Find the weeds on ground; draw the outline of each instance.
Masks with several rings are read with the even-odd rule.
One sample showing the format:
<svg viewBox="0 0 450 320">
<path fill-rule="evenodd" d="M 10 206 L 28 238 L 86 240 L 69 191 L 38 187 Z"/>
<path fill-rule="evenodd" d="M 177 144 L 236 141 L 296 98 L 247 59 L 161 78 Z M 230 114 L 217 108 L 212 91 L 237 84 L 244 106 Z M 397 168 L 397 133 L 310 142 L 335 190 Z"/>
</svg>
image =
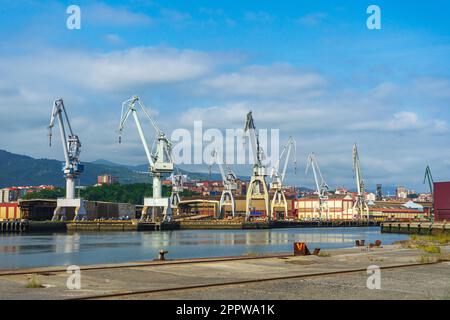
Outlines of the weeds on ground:
<svg viewBox="0 0 450 320">
<path fill-rule="evenodd" d="M 28 280 L 26 287 L 27 288 L 41 288 L 43 287 L 37 276 L 34 273 Z"/>
<path fill-rule="evenodd" d="M 410 237 L 410 241 L 415 242 L 430 242 L 437 243 L 443 245 L 449 243 L 450 243 L 450 233 L 445 232 L 441 232 L 441 233 L 434 235 L 411 235 Z"/>
<path fill-rule="evenodd" d="M 422 250 L 427 253 L 436 254 L 440 254 L 441 252 L 441 251 L 440 247 L 432 244 L 423 245 L 421 244 L 416 246 L 418 247 L 417 248 Z"/>
<path fill-rule="evenodd" d="M 444 254 L 441 253 L 437 254 L 424 254 L 419 258 L 418 262 L 423 263 L 430 263 L 443 262 L 450 261 L 450 254 Z"/>
<path fill-rule="evenodd" d="M 318 254 L 319 257 L 330 257 L 331 255 L 330 253 L 322 251 L 321 250 Z"/>
</svg>

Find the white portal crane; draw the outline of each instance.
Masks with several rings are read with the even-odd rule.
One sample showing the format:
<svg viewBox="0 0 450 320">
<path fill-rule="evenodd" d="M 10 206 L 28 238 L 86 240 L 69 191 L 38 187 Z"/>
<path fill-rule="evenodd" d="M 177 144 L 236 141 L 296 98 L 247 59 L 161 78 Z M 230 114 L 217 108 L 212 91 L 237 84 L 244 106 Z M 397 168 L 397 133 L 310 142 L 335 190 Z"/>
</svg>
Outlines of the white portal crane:
<svg viewBox="0 0 450 320">
<path fill-rule="evenodd" d="M 314 153 L 310 153 L 307 160 L 307 164 L 305 174 L 309 174 L 308 173 L 311 169 L 313 173 L 316 187 L 316 191 L 318 195 L 319 203 L 319 213 L 321 219 L 323 214 L 326 211 L 326 218 L 328 221 L 328 211 L 326 205 L 328 198 L 328 193 L 329 187 L 322 175 L 317 159 Z"/>
<path fill-rule="evenodd" d="M 233 193 L 237 190 L 237 178 L 235 174 L 229 166 L 225 164 L 226 168 L 226 172 L 224 168 L 224 163 L 223 159 L 220 159 L 218 153 L 215 149 L 212 153 L 212 163 L 217 163 L 220 171 L 223 183 L 223 189 L 219 203 L 219 210 L 220 218 L 225 217 L 225 206 L 229 206 L 231 209 L 231 214 L 234 219 L 235 216 L 236 205 Z"/>
<path fill-rule="evenodd" d="M 285 146 L 284 146 L 276 163 L 272 168 L 271 176 L 272 180 L 270 185 L 270 189 L 274 194 L 271 203 L 271 210 L 273 219 L 277 219 L 276 212 L 276 208 L 282 208 L 284 213 L 284 219 L 288 219 L 288 206 L 286 198 L 284 192 L 283 185 L 286 174 L 288 164 L 291 154 L 293 155 L 293 160 L 295 171 L 297 162 L 296 159 L 296 142 L 293 137 L 289 137 L 287 142 Z M 280 173 L 280 163 L 285 155 L 285 160 L 282 171 Z"/>
<path fill-rule="evenodd" d="M 163 221 L 171 220 L 171 211 L 169 202 L 169 198 L 162 198 L 162 194 L 161 179 L 163 174 L 169 174 L 173 172 L 172 143 L 167 137 L 159 128 L 145 107 L 141 102 L 138 96 L 134 96 L 122 103 L 122 109 L 121 118 L 118 131 L 119 133 L 119 143 L 121 143 L 121 137 L 124 127 L 124 125 L 130 114 L 132 114 L 143 146 L 146 154 L 149 165 L 149 170 L 153 177 L 153 194 L 152 198 L 144 198 L 144 205 L 142 213 L 141 220 L 149 220 L 148 211 L 152 207 L 152 215 L 151 220 L 155 221 L 159 220 L 159 213 L 158 209 L 162 208 Z M 149 120 L 153 128 L 156 132 L 156 137 L 153 146 L 156 144 L 155 150 L 150 149 L 143 132 L 137 111 L 137 105 Z"/>
<path fill-rule="evenodd" d="M 354 202 L 353 211 L 357 211 L 359 218 L 362 218 L 365 210 L 366 214 L 366 217 L 369 221 L 369 208 L 365 199 L 365 184 L 362 176 L 358 151 L 356 143 L 353 146 L 353 169 L 355 177 L 357 188 L 357 198 L 355 204 Z"/>
<path fill-rule="evenodd" d="M 62 168 L 66 181 L 66 199 L 57 199 L 57 205 L 52 220 L 66 220 L 69 208 L 74 208 L 74 220 L 79 219 L 86 214 L 83 201 L 75 198 L 75 182 L 79 175 L 84 171 L 84 167 L 80 162 L 79 158 L 80 154 L 81 144 L 78 136 L 74 134 L 64 105 L 63 99 L 61 98 L 54 101 L 50 121 L 48 128 L 49 132 L 49 144 L 51 147 L 52 135 L 52 129 L 55 124 L 55 119 L 58 119 L 61 139 L 63 148 L 65 161 Z M 68 137 L 66 134 L 64 118 L 69 132 Z"/>
<path fill-rule="evenodd" d="M 253 200 L 264 200 L 267 219 L 270 219 L 271 213 L 269 203 L 269 196 L 265 179 L 266 175 L 266 169 L 262 162 L 265 158 L 264 151 L 260 145 L 259 138 L 254 122 L 251 111 L 247 114 L 247 118 L 244 131 L 248 136 L 252 147 L 253 163 L 253 172 L 248 187 L 246 197 L 246 220 L 250 219 L 250 215 L 252 208 Z"/>
<path fill-rule="evenodd" d="M 178 209 L 178 205 L 181 201 L 181 194 L 184 190 L 184 181 L 185 177 L 179 172 L 176 174 L 172 174 L 170 178 L 171 179 L 172 189 L 170 197 L 170 204 L 172 211 L 176 211 L 177 215 L 179 213 Z"/>
</svg>

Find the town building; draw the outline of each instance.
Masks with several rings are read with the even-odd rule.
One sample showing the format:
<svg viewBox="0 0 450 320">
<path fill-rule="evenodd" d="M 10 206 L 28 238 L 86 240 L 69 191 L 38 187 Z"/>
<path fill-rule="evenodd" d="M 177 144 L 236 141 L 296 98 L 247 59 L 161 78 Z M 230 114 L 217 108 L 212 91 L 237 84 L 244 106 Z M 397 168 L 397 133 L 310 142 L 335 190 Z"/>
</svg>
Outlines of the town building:
<svg viewBox="0 0 450 320">
<path fill-rule="evenodd" d="M 27 194 L 30 193 L 38 192 L 42 190 L 51 190 L 55 189 L 55 186 L 49 185 L 42 185 L 38 186 L 16 186 L 0 189 L 0 203 L 9 203 L 16 202 Z"/>
<path fill-rule="evenodd" d="M 102 185 L 108 185 L 113 184 L 118 182 L 118 178 L 114 176 L 107 174 L 103 175 L 101 175 L 97 177 L 97 185 L 101 186 Z"/>
</svg>

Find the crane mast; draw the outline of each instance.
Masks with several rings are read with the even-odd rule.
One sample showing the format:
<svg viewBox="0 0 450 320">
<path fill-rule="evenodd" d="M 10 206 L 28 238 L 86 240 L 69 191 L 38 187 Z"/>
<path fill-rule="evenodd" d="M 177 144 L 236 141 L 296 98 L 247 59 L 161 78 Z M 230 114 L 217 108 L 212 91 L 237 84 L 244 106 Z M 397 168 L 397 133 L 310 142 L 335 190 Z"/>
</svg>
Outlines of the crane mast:
<svg viewBox="0 0 450 320">
<path fill-rule="evenodd" d="M 231 214 L 234 219 L 235 216 L 235 210 L 236 206 L 233 192 L 237 191 L 237 178 L 235 174 L 229 166 L 225 164 L 226 166 L 226 172 L 224 168 L 224 163 L 223 159 L 219 159 L 218 153 L 215 149 L 212 153 L 212 163 L 217 163 L 220 171 L 224 187 L 221 196 L 219 203 L 219 209 L 220 217 L 224 217 L 226 212 L 224 207 L 229 206 L 231 209 Z"/>
<path fill-rule="evenodd" d="M 252 209 L 253 201 L 263 200 L 265 204 L 265 208 L 267 219 L 270 219 L 271 215 L 269 204 L 269 197 L 265 178 L 266 176 L 265 167 L 262 162 L 265 157 L 264 153 L 260 145 L 259 138 L 254 122 L 251 110 L 247 115 L 247 117 L 244 131 L 249 138 L 251 144 L 253 159 L 253 172 L 248 187 L 246 197 L 246 220 L 249 220 Z"/>
<path fill-rule="evenodd" d="M 123 132 L 125 123 L 131 114 L 133 116 L 149 165 L 149 170 L 153 177 L 153 194 L 152 198 L 144 198 L 144 207 L 142 213 L 141 220 L 149 220 L 148 211 L 152 207 L 152 215 L 151 219 L 154 221 L 158 220 L 159 209 L 162 208 L 163 221 L 170 219 L 171 213 L 169 202 L 169 198 L 162 198 L 162 194 L 161 179 L 163 174 L 169 174 L 173 172 L 172 143 L 167 137 L 159 128 L 156 123 L 140 100 L 139 96 L 135 96 L 123 102 L 120 122 L 118 131 L 119 135 L 119 143 L 121 143 L 121 136 Z M 154 151 L 150 148 L 145 137 L 138 115 L 138 109 L 141 110 L 150 122 L 156 133 L 156 141 L 155 139 L 156 146 Z"/>
<path fill-rule="evenodd" d="M 362 177 L 359 156 L 356 142 L 353 147 L 353 170 L 355 177 L 357 188 L 357 198 L 352 209 L 357 211 L 360 218 L 362 218 L 363 212 L 366 211 L 367 220 L 369 220 L 369 209 L 367 203 L 365 199 L 365 186 L 364 181 Z"/>
<path fill-rule="evenodd" d="M 57 206 L 54 213 L 53 220 L 66 220 L 69 208 L 74 208 L 75 212 L 74 219 L 78 219 L 81 215 L 85 214 L 84 205 L 80 199 L 75 199 L 75 182 L 79 175 L 84 171 L 84 167 L 80 162 L 81 143 L 77 135 L 74 134 L 66 110 L 63 99 L 61 98 L 54 101 L 50 119 L 50 123 L 48 127 L 49 144 L 51 147 L 52 137 L 52 130 L 55 125 L 55 121 L 58 120 L 59 124 L 59 128 L 65 161 L 62 169 L 66 182 L 66 195 L 65 199 L 57 199 Z M 67 125 L 69 134 L 67 136 L 65 125 Z"/>
<path fill-rule="evenodd" d="M 316 187 L 316 191 L 318 195 L 319 201 L 319 213 L 321 219 L 323 214 L 326 211 L 326 218 L 328 221 L 328 211 L 326 205 L 328 198 L 328 193 L 329 187 L 322 175 L 315 153 L 311 153 L 308 157 L 306 170 L 305 173 L 306 175 L 311 170 L 312 170 L 314 177 Z"/>
<path fill-rule="evenodd" d="M 288 219 L 288 207 L 286 198 L 284 192 L 283 185 L 287 169 L 288 163 L 292 153 L 293 156 L 294 167 L 296 171 L 296 140 L 290 136 L 280 155 L 275 165 L 272 169 L 271 175 L 272 181 L 270 185 L 270 190 L 272 190 L 274 195 L 271 202 L 271 206 L 272 218 L 277 219 L 277 215 L 276 208 L 282 208 L 284 215 L 284 219 Z M 280 163 L 285 155 L 285 161 L 282 170 L 280 174 Z"/>
</svg>

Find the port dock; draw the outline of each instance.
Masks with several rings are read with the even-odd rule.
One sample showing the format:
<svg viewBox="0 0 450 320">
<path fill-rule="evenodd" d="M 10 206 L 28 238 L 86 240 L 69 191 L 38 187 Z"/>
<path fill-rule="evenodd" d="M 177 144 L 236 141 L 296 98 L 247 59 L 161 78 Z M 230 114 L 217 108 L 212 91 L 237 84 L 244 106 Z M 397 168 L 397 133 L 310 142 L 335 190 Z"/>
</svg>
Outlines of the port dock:
<svg viewBox="0 0 450 320">
<path fill-rule="evenodd" d="M 429 222 L 383 222 L 380 224 L 382 233 L 397 233 L 408 234 L 431 235 L 436 235 L 442 233 L 450 233 L 450 223 L 442 222 L 437 222 L 433 223 Z"/>
<path fill-rule="evenodd" d="M 117 264 L 81 266 L 81 290 L 70 290 L 66 288 L 67 276 L 66 267 L 38 268 L 6 271 L 0 272 L 0 296 L 4 299 L 94 299 L 237 299 L 317 299 L 449 299 L 450 288 L 447 280 L 450 276 L 449 261 L 425 259 L 423 251 L 418 249 L 405 248 L 400 245 L 388 245 L 383 247 L 370 249 L 356 248 L 329 250 L 325 256 L 294 256 L 289 253 L 266 256 L 156 261 L 149 261 Z M 370 264 L 379 266 L 382 273 L 381 289 L 376 290 L 367 289 L 367 268 Z M 40 287 L 31 289 L 26 287 L 33 274 Z M 442 255 L 449 255 L 450 246 L 441 246 Z M 410 278 L 415 279 L 414 287 L 410 285 Z"/>
<path fill-rule="evenodd" d="M 251 222 L 239 221 L 217 220 L 209 220 L 191 221 L 156 222 L 122 221 L 71 221 L 63 222 L 41 221 L 6 221 L 0 222 L 0 233 L 31 233 L 54 232 L 100 232 L 123 231 L 158 231 L 181 230 L 191 230 L 195 229 L 202 230 L 240 230 L 263 229 L 290 228 L 322 228 L 345 227 L 358 227 L 377 226 L 381 224 L 376 221 L 360 221 L 356 220 L 338 221 L 265 221 Z"/>
</svg>

